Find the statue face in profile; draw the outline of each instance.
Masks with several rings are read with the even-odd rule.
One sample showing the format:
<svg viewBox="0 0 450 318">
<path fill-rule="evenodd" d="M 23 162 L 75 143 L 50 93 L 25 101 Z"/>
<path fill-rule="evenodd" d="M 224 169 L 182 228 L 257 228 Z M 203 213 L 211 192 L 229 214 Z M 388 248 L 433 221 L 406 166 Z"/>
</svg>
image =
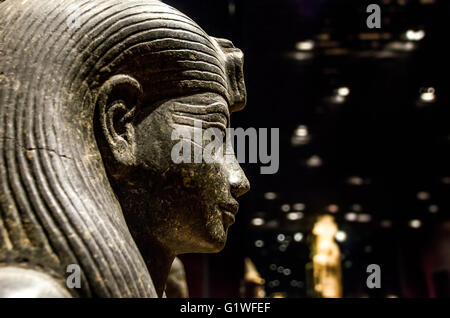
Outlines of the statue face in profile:
<svg viewBox="0 0 450 318">
<path fill-rule="evenodd" d="M 225 129 L 230 124 L 230 108 L 226 100 L 218 94 L 205 92 L 174 98 L 150 107 L 144 104 L 133 110 L 133 115 L 123 120 L 127 113 L 122 106 L 105 113 L 102 121 L 103 133 L 109 147 L 104 152 L 111 155 L 107 167 L 114 188 L 133 233 L 139 238 L 152 238 L 175 254 L 198 252 L 206 253 L 220 251 L 226 242 L 227 230 L 234 222 L 239 205 L 236 199 L 249 190 L 249 182 L 233 154 L 225 155 L 210 163 L 173 163 L 172 150 L 178 140 L 172 140 L 173 130 L 184 129 L 192 136 L 196 133 L 203 134 L 205 129 L 212 126 L 219 127 L 223 138 L 225 139 Z M 189 142 L 192 147 L 192 156 L 196 147 L 204 148 L 205 144 L 196 144 L 193 137 Z M 201 128 L 195 126 L 195 121 L 203 123 Z M 233 160 L 225 160 L 228 155 L 233 155 Z M 153 111 L 147 112 L 148 107 Z M 222 147 L 227 148 L 225 142 Z"/>
<path fill-rule="evenodd" d="M 162 177 L 156 179 L 155 188 L 149 191 L 153 194 L 150 206 L 155 207 L 151 214 L 156 212 L 160 222 L 156 227 L 163 230 L 159 239 L 178 254 L 186 252 L 216 252 L 222 249 L 225 243 L 228 228 L 234 223 L 238 207 L 237 198 L 249 190 L 249 182 L 233 154 L 233 161 L 229 161 L 222 157 L 212 163 L 198 163 L 174 164 L 170 154 L 176 141 L 171 139 L 173 130 L 183 126 L 194 135 L 199 128 L 194 127 L 194 121 L 204 122 L 202 130 L 211 125 L 229 127 L 230 119 L 229 105 L 224 98 L 217 94 L 211 93 L 200 93 L 194 95 L 181 97 L 163 103 L 154 113 L 142 120 L 136 131 L 138 158 L 142 158 L 142 169 L 149 167 L 154 172 L 152 165 L 158 169 L 157 174 Z M 191 141 L 193 147 L 204 147 L 204 145 L 198 145 Z M 222 138 L 225 138 L 225 132 L 221 130 Z M 148 186 L 148 182 L 143 182 L 142 186 Z M 228 146 L 223 144 L 223 149 Z"/>
<path fill-rule="evenodd" d="M 173 147 L 180 140 L 171 140 L 174 129 L 181 128 L 191 133 L 213 126 L 223 130 L 230 126 L 230 114 L 246 106 L 246 93 L 243 75 L 243 53 L 229 41 L 211 37 L 187 16 L 157 0 L 99 1 L 70 0 L 64 1 L 30 1 L 0 0 L 0 116 L 3 120 L 0 127 L 0 266 L 24 266 L 29 270 L 48 274 L 65 290 L 66 267 L 76 264 L 80 267 L 81 289 L 67 291 L 74 296 L 121 297 L 161 297 L 171 262 L 177 254 L 217 252 L 222 249 L 238 208 L 236 199 L 249 190 L 249 183 L 234 156 L 220 159 L 210 163 L 175 163 L 171 155 Z M 206 147 L 193 140 L 192 147 Z M 194 122 L 202 122 L 203 128 L 195 127 Z M 20 286 L 31 285 L 26 279 Z"/>
</svg>

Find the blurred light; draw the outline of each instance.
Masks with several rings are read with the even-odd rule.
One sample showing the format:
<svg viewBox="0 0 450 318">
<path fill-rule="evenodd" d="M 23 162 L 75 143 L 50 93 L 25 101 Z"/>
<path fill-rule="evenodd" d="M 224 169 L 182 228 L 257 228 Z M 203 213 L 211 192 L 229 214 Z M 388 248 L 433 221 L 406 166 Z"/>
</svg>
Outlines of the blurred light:
<svg viewBox="0 0 450 318">
<path fill-rule="evenodd" d="M 337 104 L 341 104 L 345 102 L 346 100 L 346 98 L 344 96 L 340 95 L 335 95 L 331 97 L 331 102 Z"/>
<path fill-rule="evenodd" d="M 428 209 L 430 213 L 437 213 L 439 211 L 439 207 L 436 205 L 432 205 L 428 207 L 430 208 Z"/>
<path fill-rule="evenodd" d="M 274 229 L 278 228 L 279 224 L 278 220 L 274 219 L 275 220 L 271 220 L 266 223 L 266 228 Z"/>
<path fill-rule="evenodd" d="M 255 241 L 255 246 L 259 248 L 263 247 L 264 245 L 264 241 L 260 240 L 256 240 L 258 241 Z"/>
<path fill-rule="evenodd" d="M 288 213 L 286 217 L 287 217 L 288 220 L 293 221 L 299 220 L 303 218 L 304 214 L 301 212 L 292 212 Z"/>
<path fill-rule="evenodd" d="M 228 6 L 228 10 L 230 15 L 233 16 L 235 15 L 236 11 L 236 6 L 234 1 L 229 1 Z"/>
<path fill-rule="evenodd" d="M 350 50 L 346 48 L 340 47 L 330 47 L 332 48 L 325 49 L 323 52 L 324 55 L 329 56 L 341 56 L 348 55 L 350 52 Z M 339 45 L 339 42 L 330 41 L 329 44 L 338 45 Z"/>
<path fill-rule="evenodd" d="M 297 127 L 291 140 L 292 145 L 297 146 L 305 145 L 309 143 L 311 139 L 311 137 L 308 130 L 308 127 L 304 125 L 299 125 L 301 126 Z"/>
<path fill-rule="evenodd" d="M 309 133 L 308 130 L 307 126 L 303 125 L 301 125 L 296 129 L 295 134 L 296 136 L 300 137 L 304 137 L 308 136 Z"/>
<path fill-rule="evenodd" d="M 425 36 L 426 35 L 424 30 L 416 30 L 418 31 L 412 30 L 408 30 L 406 33 L 406 38 L 411 41 L 418 41 L 422 40 Z"/>
<path fill-rule="evenodd" d="M 328 207 L 328 212 L 333 213 L 337 213 L 339 210 L 339 206 L 335 204 L 330 204 Z"/>
<path fill-rule="evenodd" d="M 364 252 L 367 253 L 371 253 L 373 249 L 372 250 L 372 246 L 368 245 L 364 247 Z"/>
<path fill-rule="evenodd" d="M 348 260 L 344 262 L 344 267 L 347 268 L 347 269 L 352 267 L 352 262 L 349 260 Z"/>
<path fill-rule="evenodd" d="M 264 194 L 265 199 L 268 200 L 275 200 L 277 198 L 277 194 L 273 192 L 268 192 Z"/>
<path fill-rule="evenodd" d="M 360 40 L 369 41 L 373 41 L 380 40 L 381 38 L 381 34 L 379 33 L 360 33 L 359 32 L 358 37 Z"/>
<path fill-rule="evenodd" d="M 319 33 L 321 34 L 317 34 L 316 38 L 321 41 L 329 41 L 330 39 L 330 34 L 328 33 Z"/>
<path fill-rule="evenodd" d="M 338 298 L 342 297 L 341 262 L 341 256 L 338 244 L 335 241 L 335 239 L 343 240 L 343 234 L 339 234 L 338 228 L 333 216 L 329 215 L 321 215 L 317 220 L 313 227 L 312 233 L 315 237 L 313 244 L 317 244 L 318 248 L 313 249 L 313 252 L 311 256 L 313 263 L 313 288 L 320 298 Z"/>
<path fill-rule="evenodd" d="M 284 234 L 280 234 L 277 236 L 277 240 L 280 242 L 283 242 L 285 239 L 286 238 Z"/>
<path fill-rule="evenodd" d="M 293 210 L 298 211 L 303 211 L 305 208 L 305 204 L 301 203 L 295 203 L 293 206 Z"/>
<path fill-rule="evenodd" d="M 430 103 L 434 101 L 435 101 L 436 97 L 435 93 L 435 89 L 432 87 L 430 87 L 421 93 L 420 98 L 423 102 Z"/>
<path fill-rule="evenodd" d="M 313 50 L 315 45 L 314 41 L 310 40 L 305 40 L 307 41 L 301 41 L 296 43 L 296 49 L 300 51 L 309 51 Z"/>
<path fill-rule="evenodd" d="M 358 176 L 352 176 L 347 179 L 347 182 L 352 185 L 359 186 L 363 185 L 364 183 L 364 182 L 363 178 L 362 178 Z"/>
<path fill-rule="evenodd" d="M 291 52 L 287 54 L 287 57 L 299 61 L 304 61 L 312 59 L 314 56 L 314 54 L 313 53 L 309 51 L 309 52 L 304 51 L 302 52 L 299 51 L 295 52 Z"/>
<path fill-rule="evenodd" d="M 290 210 L 290 205 L 288 204 L 284 204 L 281 206 L 281 210 L 284 212 L 289 212 Z"/>
<path fill-rule="evenodd" d="M 265 220 L 262 218 L 253 218 L 251 222 L 252 225 L 255 226 L 261 226 L 265 224 Z"/>
<path fill-rule="evenodd" d="M 357 220 L 358 216 L 356 213 L 350 212 L 346 214 L 345 217 L 346 220 L 352 222 Z"/>
<path fill-rule="evenodd" d="M 291 273 L 291 270 L 288 268 L 284 270 L 283 273 L 286 277 L 287 276 L 291 275 L 292 271 Z"/>
<path fill-rule="evenodd" d="M 393 41 L 386 45 L 386 50 L 395 51 L 411 51 L 415 49 L 415 44 L 412 42 L 405 42 L 397 41 Z"/>
<path fill-rule="evenodd" d="M 290 283 L 290 284 L 292 287 L 303 288 L 304 284 L 302 281 L 292 280 Z"/>
<path fill-rule="evenodd" d="M 341 87 L 337 89 L 337 93 L 339 96 L 346 97 L 350 94 L 350 89 L 347 87 Z"/>
<path fill-rule="evenodd" d="M 430 199 L 430 193 L 425 191 L 422 191 L 417 193 L 417 199 L 422 200 L 426 200 Z"/>
<path fill-rule="evenodd" d="M 386 295 L 386 298 L 400 298 L 398 296 L 393 294 L 388 294 L 390 295 Z"/>
<path fill-rule="evenodd" d="M 450 177 L 446 176 L 448 177 L 444 177 L 441 179 L 442 183 L 446 184 L 450 184 Z"/>
<path fill-rule="evenodd" d="M 410 42 L 408 42 L 403 45 L 403 50 L 406 51 L 410 51 L 414 50 L 415 47 L 414 43 Z"/>
<path fill-rule="evenodd" d="M 270 281 L 269 283 L 269 287 L 273 287 L 271 288 L 279 286 L 280 282 L 277 280 L 273 280 L 275 281 Z"/>
<path fill-rule="evenodd" d="M 359 214 L 357 217 L 358 222 L 362 223 L 366 223 L 370 222 L 372 218 L 370 214 Z"/>
<path fill-rule="evenodd" d="M 285 252 L 287 248 L 287 245 L 283 245 L 285 244 L 279 246 L 279 250 L 282 252 Z"/>
<path fill-rule="evenodd" d="M 361 212 L 362 210 L 362 206 L 359 204 L 353 204 L 351 207 L 353 211 L 357 212 Z"/>
<path fill-rule="evenodd" d="M 371 41 L 388 40 L 392 38 L 392 34 L 387 32 L 381 33 L 377 33 L 371 32 L 369 33 L 360 33 L 358 34 L 358 38 L 361 40 L 367 41 Z"/>
<path fill-rule="evenodd" d="M 392 221 L 390 220 L 382 220 L 380 223 L 381 227 L 386 228 L 391 228 L 392 226 Z"/>
<path fill-rule="evenodd" d="M 416 219 L 413 220 L 412 219 L 409 223 L 409 226 L 412 228 L 417 229 L 421 227 L 422 223 L 420 220 Z"/>
<path fill-rule="evenodd" d="M 279 273 L 282 273 L 284 271 L 284 267 L 283 266 L 279 266 L 277 269 L 278 274 Z"/>
<path fill-rule="evenodd" d="M 347 238 L 347 234 L 343 231 L 337 231 L 336 236 L 335 234 L 335 239 L 339 242 L 344 242 Z"/>
<path fill-rule="evenodd" d="M 269 270 L 276 271 L 277 269 L 277 265 L 275 264 L 270 264 L 269 268 L 271 269 Z"/>
<path fill-rule="evenodd" d="M 311 156 L 306 162 L 307 166 L 312 168 L 316 168 L 322 166 L 323 162 L 321 158 L 319 156 L 315 155 Z"/>
<path fill-rule="evenodd" d="M 293 237 L 294 239 L 294 241 L 299 242 L 301 242 L 303 238 L 303 234 L 299 232 L 295 233 Z"/>
</svg>

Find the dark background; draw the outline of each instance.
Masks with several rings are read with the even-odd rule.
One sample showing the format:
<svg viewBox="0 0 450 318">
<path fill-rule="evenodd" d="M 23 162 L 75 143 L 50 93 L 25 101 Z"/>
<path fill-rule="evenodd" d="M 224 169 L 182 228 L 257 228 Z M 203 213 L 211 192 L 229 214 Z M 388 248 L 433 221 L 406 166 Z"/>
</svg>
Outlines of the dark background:
<svg viewBox="0 0 450 318">
<path fill-rule="evenodd" d="M 333 214 L 341 230 L 347 234 L 347 239 L 339 243 L 342 255 L 344 297 L 449 297 L 450 243 L 449 205 L 450 183 L 450 147 L 448 57 L 450 0 L 387 0 L 382 1 L 312 0 L 164 0 L 195 20 L 209 35 L 231 39 L 245 54 L 245 70 L 249 104 L 245 110 L 232 116 L 232 127 L 280 128 L 280 169 L 276 175 L 260 175 L 260 164 L 242 164 L 253 189 L 241 199 L 241 207 L 236 224 L 231 228 L 226 249 L 218 255 L 185 255 L 181 257 L 185 263 L 191 297 L 238 297 L 244 270 L 244 257 L 250 257 L 265 280 L 268 297 L 280 292 L 287 297 L 306 297 L 305 266 L 310 259 L 308 238 L 317 216 L 329 213 Z M 377 290 L 366 289 L 366 266 L 373 263 L 380 264 L 382 272 L 382 288 Z M 368 29 L 366 7 L 370 2 L 381 5 L 382 29 Z M 306 126 L 309 133 L 304 145 L 294 145 L 291 140 L 300 124 Z M 303 219 L 289 222 L 281 206 L 292 212 L 301 205 L 294 203 L 304 203 Z M 419 41 L 412 41 L 404 35 L 410 30 L 424 30 L 425 36 Z M 425 102 L 419 98 L 430 87 L 435 91 L 435 102 Z M 336 90 L 340 87 L 348 87 L 351 94 L 336 103 Z M 296 50 L 296 43 L 309 40 L 315 42 L 312 50 Z M 253 227 L 250 220 L 259 216 L 265 220 L 264 226 Z M 303 239 L 300 243 L 293 240 L 294 233 L 303 233 Z M 275 192 L 276 200 L 265 199 L 266 192 Z M 290 269 L 291 274 L 278 273 L 279 266 Z M 312 156 L 320 166 L 307 165 Z M 285 242 L 277 242 L 278 234 L 285 234 Z M 264 241 L 264 247 L 255 247 L 256 240 Z M 356 220 L 352 220 L 348 213 L 356 215 Z"/>
</svg>

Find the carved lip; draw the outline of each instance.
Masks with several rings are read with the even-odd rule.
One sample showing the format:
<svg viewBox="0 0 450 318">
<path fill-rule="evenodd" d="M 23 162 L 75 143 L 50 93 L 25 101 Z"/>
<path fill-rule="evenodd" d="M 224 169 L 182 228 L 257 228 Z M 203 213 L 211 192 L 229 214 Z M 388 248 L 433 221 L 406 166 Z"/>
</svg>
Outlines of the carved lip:
<svg viewBox="0 0 450 318">
<path fill-rule="evenodd" d="M 233 213 L 226 211 L 222 211 L 223 218 L 224 220 L 224 224 L 225 222 L 227 226 L 230 226 L 235 223 L 235 215 Z"/>
<path fill-rule="evenodd" d="M 239 208 L 239 204 L 236 202 L 231 202 L 229 203 L 220 205 L 224 219 L 229 226 L 235 223 L 235 216 L 237 213 Z"/>
</svg>

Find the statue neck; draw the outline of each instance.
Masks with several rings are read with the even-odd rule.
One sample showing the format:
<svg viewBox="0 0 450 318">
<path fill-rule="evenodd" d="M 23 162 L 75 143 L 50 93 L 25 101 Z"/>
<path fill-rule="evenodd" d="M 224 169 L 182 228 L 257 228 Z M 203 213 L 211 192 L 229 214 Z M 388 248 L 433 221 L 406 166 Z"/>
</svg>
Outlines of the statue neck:
<svg viewBox="0 0 450 318">
<path fill-rule="evenodd" d="M 150 243 L 148 240 L 142 250 L 142 255 L 145 261 L 151 277 L 153 281 L 158 297 L 163 297 L 165 289 L 168 276 L 171 269 L 172 264 L 176 256 L 170 251 L 156 242 L 152 241 Z"/>
<path fill-rule="evenodd" d="M 155 237 L 154 233 L 158 232 L 158 224 L 154 224 L 154 218 L 149 216 L 147 221 L 142 220 L 141 215 L 145 212 L 136 211 L 134 208 L 135 202 L 139 202 L 140 198 L 128 195 L 133 192 L 126 188 L 122 189 L 116 184 L 118 190 L 114 192 L 121 198 L 123 215 L 132 237 L 143 259 L 148 270 L 158 297 L 163 297 L 167 280 L 171 267 L 176 255 L 171 249 L 165 246 Z M 152 211 L 151 203 L 142 208 L 143 211 Z M 155 195 L 150 193 L 146 196 L 150 198 Z M 146 213 L 151 216 L 150 212 Z"/>
</svg>

